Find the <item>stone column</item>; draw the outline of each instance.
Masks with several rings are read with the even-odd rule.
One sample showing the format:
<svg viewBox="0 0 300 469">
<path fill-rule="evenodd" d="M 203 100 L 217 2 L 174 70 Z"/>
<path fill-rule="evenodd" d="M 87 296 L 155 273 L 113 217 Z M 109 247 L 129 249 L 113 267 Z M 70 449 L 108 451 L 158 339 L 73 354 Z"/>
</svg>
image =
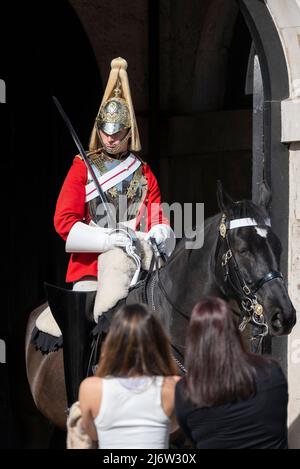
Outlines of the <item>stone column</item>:
<svg viewBox="0 0 300 469">
<path fill-rule="evenodd" d="M 297 311 L 297 323 L 288 338 L 288 370 L 289 398 L 288 420 L 289 428 L 289 448 L 300 448 L 300 0 L 287 0 L 283 2 L 279 0 L 267 0 L 266 2 L 273 19 L 283 46 L 289 73 L 290 97 L 281 103 L 282 117 L 282 132 L 281 141 L 289 146 L 289 218 L 288 245 L 289 249 L 288 260 L 288 288 L 291 299 Z"/>
<path fill-rule="evenodd" d="M 300 142 L 290 144 L 290 198 L 289 241 L 289 270 L 288 274 L 289 280 L 289 292 L 292 300 L 297 310 L 297 323 L 288 339 L 288 370 L 289 392 L 290 397 L 289 402 L 289 442 L 290 448 L 300 448 Z M 300 116 L 298 112 L 297 118 L 300 122 Z"/>
</svg>

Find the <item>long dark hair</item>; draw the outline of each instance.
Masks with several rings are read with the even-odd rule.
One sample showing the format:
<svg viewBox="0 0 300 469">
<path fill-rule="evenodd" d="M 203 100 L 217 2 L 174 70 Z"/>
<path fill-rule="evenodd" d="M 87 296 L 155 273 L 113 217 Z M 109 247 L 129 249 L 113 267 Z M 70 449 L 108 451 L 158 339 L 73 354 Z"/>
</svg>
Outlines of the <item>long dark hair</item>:
<svg viewBox="0 0 300 469">
<path fill-rule="evenodd" d="M 138 375 L 159 376 L 169 376 L 177 374 L 175 364 L 172 357 L 168 338 L 165 333 L 163 326 L 159 319 L 142 304 L 126 305 L 117 311 L 113 319 L 107 336 L 104 343 L 98 368 L 96 375 L 100 377 L 110 376 L 127 377 Z"/>
<path fill-rule="evenodd" d="M 248 398 L 256 391 L 255 381 L 256 369 L 263 366 L 266 362 L 265 358 L 253 354 L 247 351 L 240 332 L 235 322 L 232 311 L 226 302 L 218 298 L 207 298 L 194 305 L 187 333 L 185 363 L 187 374 L 185 380 L 185 394 L 189 400 L 198 405 L 205 406 L 218 405 Z"/>
</svg>

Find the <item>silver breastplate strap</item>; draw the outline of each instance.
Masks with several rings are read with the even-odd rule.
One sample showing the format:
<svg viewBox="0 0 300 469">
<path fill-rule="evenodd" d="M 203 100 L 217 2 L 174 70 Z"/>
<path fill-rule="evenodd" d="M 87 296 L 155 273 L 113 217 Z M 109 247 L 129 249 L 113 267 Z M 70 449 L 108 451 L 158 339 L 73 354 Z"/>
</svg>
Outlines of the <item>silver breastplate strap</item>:
<svg viewBox="0 0 300 469">
<path fill-rule="evenodd" d="M 109 203 L 113 205 L 116 215 L 116 223 L 120 222 L 124 223 L 128 222 L 132 225 L 140 210 L 145 198 L 147 191 L 147 181 L 142 172 L 142 164 L 135 156 L 131 154 L 123 161 L 112 158 L 102 153 L 93 158 L 91 162 L 96 175 L 107 198 Z M 94 184 L 89 174 L 86 189 L 86 202 L 88 206 L 90 216 L 94 223 L 103 226 L 103 217 L 105 216 L 100 198 L 95 190 Z"/>
</svg>

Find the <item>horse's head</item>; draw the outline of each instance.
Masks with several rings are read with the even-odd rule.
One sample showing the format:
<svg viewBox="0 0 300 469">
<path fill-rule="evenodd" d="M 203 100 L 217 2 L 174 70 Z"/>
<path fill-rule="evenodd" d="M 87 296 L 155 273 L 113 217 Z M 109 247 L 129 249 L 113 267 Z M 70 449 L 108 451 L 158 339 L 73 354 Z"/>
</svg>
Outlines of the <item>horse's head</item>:
<svg viewBox="0 0 300 469">
<path fill-rule="evenodd" d="M 296 312 L 289 297 L 279 266 L 281 250 L 281 244 L 278 238 L 271 228 L 268 208 L 270 201 L 270 191 L 266 185 L 262 185 L 260 201 L 257 205 L 250 201 L 242 201 L 234 202 L 223 190 L 220 183 L 218 189 L 218 201 L 221 212 L 219 231 L 220 231 L 216 255 L 216 272 L 219 284 L 226 295 L 237 300 L 243 312 L 245 322 L 251 318 L 256 324 L 265 322 L 268 326 L 270 334 L 279 336 L 289 334 L 296 322 Z"/>
</svg>

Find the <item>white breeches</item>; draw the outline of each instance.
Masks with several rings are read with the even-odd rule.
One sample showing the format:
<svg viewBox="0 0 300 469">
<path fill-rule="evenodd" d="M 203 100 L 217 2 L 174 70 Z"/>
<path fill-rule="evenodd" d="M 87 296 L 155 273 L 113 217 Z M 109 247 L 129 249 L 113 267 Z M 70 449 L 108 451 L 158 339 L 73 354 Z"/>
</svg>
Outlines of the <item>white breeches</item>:
<svg viewBox="0 0 300 469">
<path fill-rule="evenodd" d="M 97 280 L 96 278 L 91 276 L 84 279 L 78 281 L 74 283 L 72 290 L 75 291 L 96 291 L 97 289 Z"/>
</svg>

